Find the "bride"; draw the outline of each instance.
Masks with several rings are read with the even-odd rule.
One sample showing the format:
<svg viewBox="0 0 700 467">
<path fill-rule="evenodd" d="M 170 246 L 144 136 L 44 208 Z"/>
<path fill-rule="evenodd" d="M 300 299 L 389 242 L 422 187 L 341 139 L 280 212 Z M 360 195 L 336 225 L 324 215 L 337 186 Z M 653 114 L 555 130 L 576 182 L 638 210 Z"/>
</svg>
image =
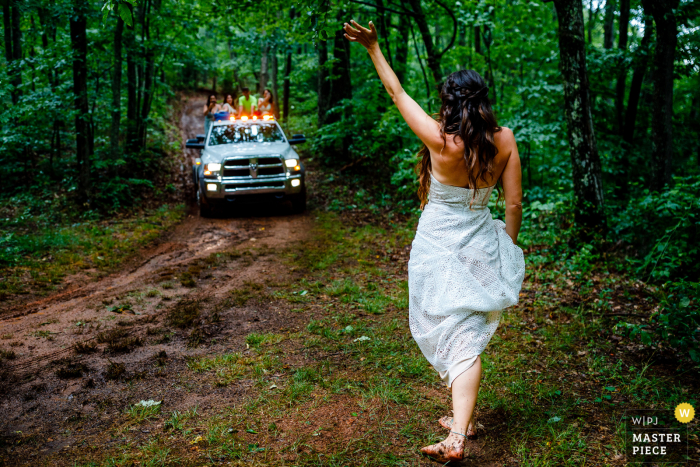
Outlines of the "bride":
<svg viewBox="0 0 700 467">
<path fill-rule="evenodd" d="M 435 121 L 406 93 L 380 50 L 374 25 L 367 29 L 352 20 L 352 26 L 344 23 L 345 37 L 352 42 L 358 42 L 366 48 L 387 91 L 408 125 L 424 144 L 419 154 L 419 196 L 423 210 L 412 247 L 408 268 L 409 280 L 409 322 L 412 335 L 423 353 L 452 392 L 454 417 L 442 417 L 438 422 L 450 432 L 443 442 L 420 449 L 423 453 L 442 463 L 463 460 L 466 439 L 476 439 L 476 422 L 473 416 L 481 378 L 481 354 L 496 331 L 503 309 L 517 303 L 525 269 L 522 251 L 516 244 L 522 216 L 521 166 L 514 136 L 511 130 L 497 125 L 488 97 L 488 89 L 480 75 L 472 70 L 457 71 L 448 76 L 441 88 L 441 109 Z M 505 223 L 493 219 L 487 206 L 491 193 L 500 181 L 506 206 Z"/>
</svg>

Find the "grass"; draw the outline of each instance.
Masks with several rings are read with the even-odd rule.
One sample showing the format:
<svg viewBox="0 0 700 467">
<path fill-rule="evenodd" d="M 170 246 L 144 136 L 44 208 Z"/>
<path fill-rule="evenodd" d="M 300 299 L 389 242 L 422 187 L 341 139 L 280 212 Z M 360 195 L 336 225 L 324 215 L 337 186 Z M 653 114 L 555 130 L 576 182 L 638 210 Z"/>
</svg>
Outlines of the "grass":
<svg viewBox="0 0 700 467">
<path fill-rule="evenodd" d="M 167 323 L 172 326 L 183 329 L 194 325 L 200 317 L 200 310 L 201 306 L 199 302 L 187 299 L 183 299 L 174 306 L 169 312 L 166 319 Z"/>
<path fill-rule="evenodd" d="M 160 414 L 162 401 L 154 401 L 151 400 L 147 401 L 141 401 L 127 408 L 126 413 L 134 423 L 140 423 L 151 418 L 157 417 Z"/>
<path fill-rule="evenodd" d="M 407 318 L 408 294 L 403 263 L 391 257 L 404 251 L 412 236 L 412 223 L 398 224 L 388 229 L 369 226 L 354 227 L 329 214 L 319 213 L 313 239 L 279 254 L 290 268 L 301 268 L 304 273 L 277 285 L 247 284 L 222 301 L 229 306 L 269 306 L 258 299 L 264 293 L 272 305 L 309 316 L 299 331 L 286 333 L 272 328 L 246 334 L 241 351 L 199 352 L 172 376 L 172 383 L 196 395 L 198 390 L 226 394 L 226 403 L 200 410 L 197 406 L 164 414 L 131 405 L 126 412 L 129 423 L 143 424 L 151 433 L 145 437 L 113 429 L 121 444 L 100 453 L 85 454 L 87 463 L 96 459 L 103 465 L 229 464 L 236 466 L 382 466 L 419 465 L 418 448 L 446 436 L 436 421 L 451 410 L 450 394 L 412 340 Z M 619 419 L 626 408 L 669 408 L 684 400 L 697 405 L 697 368 L 659 364 L 651 354 L 631 354 L 637 342 L 611 340 L 613 326 L 595 301 L 587 298 L 593 291 L 625 286 L 625 300 L 636 300 L 624 277 L 592 269 L 578 279 L 556 272 L 558 262 L 539 253 L 528 256 L 529 277 L 523 289 L 519 306 L 505 311 L 498 331 L 483 356 L 483 377 L 476 419 L 485 426 L 488 454 L 504 465 L 558 466 L 621 465 L 622 443 Z M 181 300 L 165 316 L 170 326 L 197 330 L 196 324 L 207 311 L 204 303 Z M 254 258 L 240 249 L 228 259 Z M 147 334 L 162 334 L 163 329 L 157 328 Z"/>
<path fill-rule="evenodd" d="M 87 220 L 66 225 L 58 225 L 25 215 L 3 226 L 6 233 L 0 241 L 0 276 L 5 278 L 0 284 L 0 302 L 18 294 L 37 293 L 44 294 L 61 286 L 64 276 L 87 270 L 97 270 L 97 274 L 114 270 L 141 248 L 151 242 L 181 219 L 184 214 L 184 206 L 164 206 L 149 212 L 116 220 Z M 30 277 L 26 277 L 27 270 Z"/>
</svg>

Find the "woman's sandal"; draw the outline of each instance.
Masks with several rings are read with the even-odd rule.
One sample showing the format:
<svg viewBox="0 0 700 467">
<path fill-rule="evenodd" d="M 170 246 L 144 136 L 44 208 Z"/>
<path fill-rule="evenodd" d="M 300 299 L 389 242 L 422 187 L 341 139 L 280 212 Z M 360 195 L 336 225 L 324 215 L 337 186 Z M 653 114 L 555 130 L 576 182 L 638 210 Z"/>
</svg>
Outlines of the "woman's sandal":
<svg viewBox="0 0 700 467">
<path fill-rule="evenodd" d="M 467 429 L 467 434 L 463 435 L 469 440 L 474 440 L 478 439 L 478 435 L 476 429 L 476 421 L 474 416 Z M 453 417 L 443 416 L 439 421 L 440 425 L 445 428 L 451 431 L 451 428 L 454 421 Z"/>
</svg>

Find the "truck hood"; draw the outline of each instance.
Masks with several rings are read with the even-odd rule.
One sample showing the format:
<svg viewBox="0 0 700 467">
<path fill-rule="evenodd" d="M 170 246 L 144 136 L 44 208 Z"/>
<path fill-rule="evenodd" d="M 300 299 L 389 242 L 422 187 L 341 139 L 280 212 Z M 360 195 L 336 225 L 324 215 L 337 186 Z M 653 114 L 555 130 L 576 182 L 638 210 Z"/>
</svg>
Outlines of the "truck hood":
<svg viewBox="0 0 700 467">
<path fill-rule="evenodd" d="M 218 162 L 226 158 L 235 157 L 239 157 L 243 158 L 247 157 L 271 154 L 281 154 L 284 158 L 297 157 L 288 142 L 275 142 L 273 143 L 244 143 L 209 146 L 204 149 L 202 156 L 202 162 Z"/>
</svg>

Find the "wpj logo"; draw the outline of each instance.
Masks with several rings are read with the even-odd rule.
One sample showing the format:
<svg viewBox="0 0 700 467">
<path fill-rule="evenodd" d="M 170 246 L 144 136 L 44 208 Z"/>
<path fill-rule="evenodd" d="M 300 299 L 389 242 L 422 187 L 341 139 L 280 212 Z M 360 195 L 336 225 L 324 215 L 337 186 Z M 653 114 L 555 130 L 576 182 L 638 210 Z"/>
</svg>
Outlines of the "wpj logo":
<svg viewBox="0 0 700 467">
<path fill-rule="evenodd" d="M 632 423 L 635 425 L 644 425 L 642 426 L 651 425 L 657 425 L 658 423 L 658 417 L 632 417 Z"/>
<path fill-rule="evenodd" d="M 658 463 L 688 463 L 688 431 L 686 423 L 694 417 L 694 409 L 688 404 L 682 404 L 675 410 L 627 410 L 623 418 L 625 426 L 625 450 L 628 464 Z"/>
</svg>

